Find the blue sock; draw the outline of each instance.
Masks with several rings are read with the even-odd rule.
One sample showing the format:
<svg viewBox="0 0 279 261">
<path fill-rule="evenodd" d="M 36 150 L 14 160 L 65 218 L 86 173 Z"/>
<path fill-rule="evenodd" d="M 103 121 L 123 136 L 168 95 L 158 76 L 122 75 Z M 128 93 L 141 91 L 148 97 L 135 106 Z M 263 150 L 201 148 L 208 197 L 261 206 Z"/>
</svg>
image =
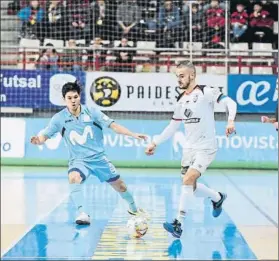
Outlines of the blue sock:
<svg viewBox="0 0 279 261">
<path fill-rule="evenodd" d="M 134 201 L 133 195 L 127 190 L 124 192 L 120 192 L 120 196 L 128 203 L 131 211 L 135 212 L 137 211 L 137 207 Z"/>
<path fill-rule="evenodd" d="M 70 183 L 71 191 L 70 195 L 73 202 L 77 210 L 81 213 L 81 212 L 85 212 L 84 207 L 85 200 L 84 199 L 83 188 L 84 188 L 83 184 L 71 184 Z"/>
</svg>

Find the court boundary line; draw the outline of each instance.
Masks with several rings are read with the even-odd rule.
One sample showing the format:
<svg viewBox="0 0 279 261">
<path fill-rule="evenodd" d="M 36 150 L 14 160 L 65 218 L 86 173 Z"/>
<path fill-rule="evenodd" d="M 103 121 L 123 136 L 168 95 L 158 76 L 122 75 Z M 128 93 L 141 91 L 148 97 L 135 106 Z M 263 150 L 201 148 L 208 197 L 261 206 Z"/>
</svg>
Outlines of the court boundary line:
<svg viewBox="0 0 279 261">
<path fill-rule="evenodd" d="M 278 223 L 272 218 L 263 210 L 242 190 L 226 173 L 222 172 L 222 173 L 230 182 L 233 186 L 248 202 L 257 210 L 271 223 L 278 229 Z"/>
<path fill-rule="evenodd" d="M 28 228 L 18 239 L 11 243 L 11 244 L 7 249 L 7 250 L 2 253 L 1 254 L 1 259 L 4 258 L 5 255 L 21 240 L 38 224 L 48 216 L 65 201 L 69 198 L 70 194 L 71 193 L 67 193 L 67 195 L 60 200 L 57 204 L 55 204 L 53 208 L 49 209 L 51 210 L 49 211 L 40 218 L 33 224 L 29 226 L 28 227 Z"/>
</svg>

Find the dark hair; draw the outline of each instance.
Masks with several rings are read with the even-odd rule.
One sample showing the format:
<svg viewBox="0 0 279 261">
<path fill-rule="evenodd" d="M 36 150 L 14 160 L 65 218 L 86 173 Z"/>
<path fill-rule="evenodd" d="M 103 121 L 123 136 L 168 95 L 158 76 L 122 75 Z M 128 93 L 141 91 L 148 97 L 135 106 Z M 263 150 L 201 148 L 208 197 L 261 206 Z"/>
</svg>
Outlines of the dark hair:
<svg viewBox="0 0 279 261">
<path fill-rule="evenodd" d="M 49 50 L 52 46 L 53 47 L 55 46 L 51 43 L 48 43 L 44 46 L 47 47 Z M 52 52 L 56 54 L 56 49 L 54 48 L 52 48 Z M 45 52 L 42 53 L 45 53 L 47 49 L 44 49 Z"/>
<path fill-rule="evenodd" d="M 192 6 L 192 8 L 197 8 L 198 10 L 199 6 L 199 5 L 195 3 L 193 3 Z"/>
<path fill-rule="evenodd" d="M 64 99 L 67 93 L 72 91 L 73 92 L 77 92 L 80 96 L 81 91 L 81 87 L 77 81 L 73 82 L 69 82 L 63 85 L 62 90 L 62 94 Z"/>
</svg>

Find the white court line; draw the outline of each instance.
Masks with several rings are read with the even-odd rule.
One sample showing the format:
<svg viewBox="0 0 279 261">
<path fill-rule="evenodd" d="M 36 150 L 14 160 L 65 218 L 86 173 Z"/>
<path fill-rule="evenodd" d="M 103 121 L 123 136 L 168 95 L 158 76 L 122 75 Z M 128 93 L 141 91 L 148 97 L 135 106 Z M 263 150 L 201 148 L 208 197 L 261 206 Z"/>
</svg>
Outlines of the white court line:
<svg viewBox="0 0 279 261">
<path fill-rule="evenodd" d="M 32 225 L 31 224 L 28 228 L 19 238 L 12 243 L 11 242 L 11 246 L 6 249 L 2 254 L 1 252 L 1 257 L 2 257 L 11 249 L 28 233 L 38 224 L 39 224 L 40 221 L 44 219 L 48 216 L 60 205 L 69 197 L 70 193 L 66 193 L 68 194 L 61 198 L 62 199 L 55 204 L 53 208 L 50 209 L 47 213 L 39 215 L 39 216 L 36 223 L 35 221 Z"/>
</svg>

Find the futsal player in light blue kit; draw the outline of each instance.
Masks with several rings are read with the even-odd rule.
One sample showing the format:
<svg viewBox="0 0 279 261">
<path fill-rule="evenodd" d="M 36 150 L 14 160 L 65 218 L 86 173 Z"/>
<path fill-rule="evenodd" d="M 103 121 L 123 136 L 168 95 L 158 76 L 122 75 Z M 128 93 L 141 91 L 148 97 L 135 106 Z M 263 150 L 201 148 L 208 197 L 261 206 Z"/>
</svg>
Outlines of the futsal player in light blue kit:
<svg viewBox="0 0 279 261">
<path fill-rule="evenodd" d="M 76 224 L 90 224 L 90 218 L 85 209 L 85 200 L 83 196 L 83 186 L 85 181 L 89 175 L 94 175 L 102 182 L 108 182 L 120 195 L 129 205 L 128 213 L 132 215 L 146 215 L 147 213 L 137 207 L 132 194 L 130 192 L 112 163 L 108 159 L 106 156 L 103 143 L 103 128 L 108 127 L 117 133 L 133 137 L 136 139 L 147 139 L 145 135 L 132 132 L 126 128 L 116 123 L 97 108 L 90 108 L 80 104 L 81 86 L 76 82 L 67 82 L 62 89 L 62 94 L 66 104 L 66 108 L 55 114 L 52 118 L 49 124 L 40 135 L 31 137 L 31 143 L 35 145 L 40 145 L 58 133 L 61 133 L 69 152 L 69 159 L 68 178 L 71 185 L 71 197 L 79 213 L 76 219 Z"/>
</svg>

